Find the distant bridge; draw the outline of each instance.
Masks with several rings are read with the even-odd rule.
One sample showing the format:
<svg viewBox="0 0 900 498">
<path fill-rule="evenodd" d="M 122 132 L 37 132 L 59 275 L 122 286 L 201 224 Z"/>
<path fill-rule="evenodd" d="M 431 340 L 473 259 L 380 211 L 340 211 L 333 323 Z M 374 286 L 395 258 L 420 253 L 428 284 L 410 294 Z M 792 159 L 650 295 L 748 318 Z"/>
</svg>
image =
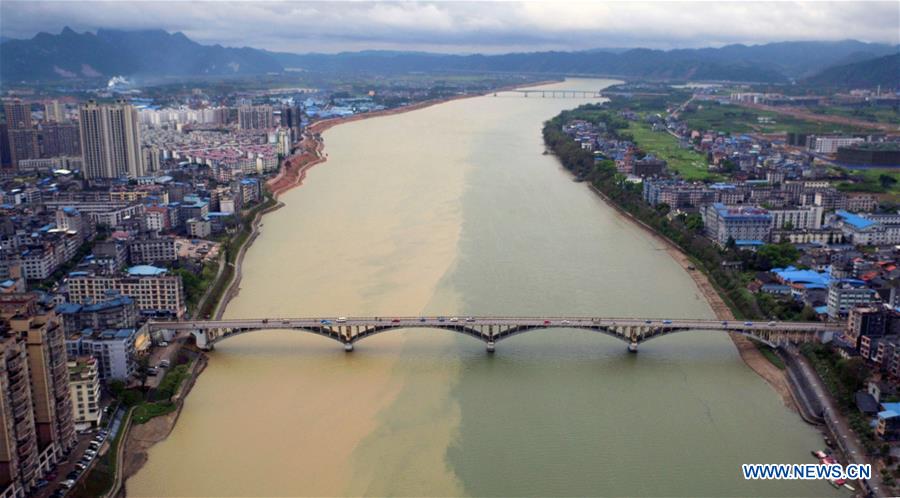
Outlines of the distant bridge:
<svg viewBox="0 0 900 498">
<path fill-rule="evenodd" d="M 816 322 L 754 322 L 686 319 L 670 320 L 623 318 L 572 317 L 477 317 L 317 318 L 277 318 L 150 322 L 149 330 L 190 330 L 199 348 L 211 351 L 217 342 L 240 334 L 269 329 L 289 329 L 315 334 L 332 339 L 343 344 L 346 351 L 352 351 L 354 343 L 383 332 L 400 329 L 444 329 L 465 335 L 486 342 L 488 352 L 493 352 L 497 342 L 529 331 L 554 328 L 582 329 L 601 333 L 626 342 L 630 351 L 636 352 L 639 344 L 655 338 L 686 331 L 702 331 L 735 333 L 773 347 L 785 344 L 821 341 L 826 335 L 843 331 L 843 324 Z"/>
<path fill-rule="evenodd" d="M 521 89 L 517 89 L 513 90 L 508 90 L 503 93 L 518 93 L 525 97 L 528 97 L 532 95 L 541 97 L 542 98 L 600 98 L 602 93 L 598 90 L 559 90 Z M 494 94 L 495 98 L 499 92 Z"/>
</svg>

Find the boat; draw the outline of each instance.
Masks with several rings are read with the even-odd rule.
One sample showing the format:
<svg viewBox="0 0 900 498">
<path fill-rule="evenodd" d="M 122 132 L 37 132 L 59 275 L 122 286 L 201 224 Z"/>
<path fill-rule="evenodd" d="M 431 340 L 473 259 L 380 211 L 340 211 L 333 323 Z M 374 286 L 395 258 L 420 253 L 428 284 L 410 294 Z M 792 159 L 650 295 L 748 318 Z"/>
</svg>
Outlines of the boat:
<svg viewBox="0 0 900 498">
<path fill-rule="evenodd" d="M 845 482 L 844 487 L 851 491 L 855 491 L 855 488 L 848 483 L 846 483 Z"/>
<path fill-rule="evenodd" d="M 816 458 L 820 460 L 824 459 L 828 456 L 824 451 L 818 450 L 814 450 L 816 451 L 811 451 L 811 454 Z"/>
</svg>

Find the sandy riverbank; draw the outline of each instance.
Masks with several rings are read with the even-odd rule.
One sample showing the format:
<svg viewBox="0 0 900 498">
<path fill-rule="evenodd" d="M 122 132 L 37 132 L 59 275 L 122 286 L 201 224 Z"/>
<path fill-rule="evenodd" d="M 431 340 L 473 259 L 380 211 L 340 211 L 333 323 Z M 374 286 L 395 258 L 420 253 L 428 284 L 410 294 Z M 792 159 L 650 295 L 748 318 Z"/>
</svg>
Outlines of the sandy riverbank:
<svg viewBox="0 0 900 498">
<path fill-rule="evenodd" d="M 337 125 L 367 119 L 404 113 L 421 109 L 448 102 L 463 99 L 487 95 L 498 92 L 543 85 L 560 82 L 558 80 L 545 80 L 524 85 L 504 87 L 480 93 L 459 95 L 445 98 L 428 100 L 405 106 L 349 116 L 341 118 L 332 118 L 314 122 L 307 127 L 300 142 L 300 153 L 285 159 L 277 176 L 265 183 L 277 198 L 285 192 L 302 184 L 309 169 L 327 160 L 327 156 L 324 152 L 324 142 L 320 134 Z"/>
</svg>

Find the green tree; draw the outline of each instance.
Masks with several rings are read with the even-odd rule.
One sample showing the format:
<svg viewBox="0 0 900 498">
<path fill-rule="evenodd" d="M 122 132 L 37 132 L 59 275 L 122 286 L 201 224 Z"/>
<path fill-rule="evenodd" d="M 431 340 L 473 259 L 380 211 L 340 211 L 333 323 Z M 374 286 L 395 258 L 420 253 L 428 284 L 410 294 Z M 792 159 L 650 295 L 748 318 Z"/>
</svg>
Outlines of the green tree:
<svg viewBox="0 0 900 498">
<path fill-rule="evenodd" d="M 886 190 L 890 189 L 893 185 L 897 183 L 897 179 L 889 175 L 885 174 L 881 174 L 879 177 L 879 182 L 884 189 Z"/>
<path fill-rule="evenodd" d="M 796 261 L 799 256 L 799 250 L 790 243 L 784 242 L 779 244 L 767 244 L 761 247 L 757 252 L 757 268 L 763 270 L 785 267 Z"/>
<path fill-rule="evenodd" d="M 686 216 L 685 222 L 685 226 L 690 230 L 695 232 L 699 232 L 704 228 L 703 220 L 701 215 L 697 213 L 692 213 Z"/>
</svg>

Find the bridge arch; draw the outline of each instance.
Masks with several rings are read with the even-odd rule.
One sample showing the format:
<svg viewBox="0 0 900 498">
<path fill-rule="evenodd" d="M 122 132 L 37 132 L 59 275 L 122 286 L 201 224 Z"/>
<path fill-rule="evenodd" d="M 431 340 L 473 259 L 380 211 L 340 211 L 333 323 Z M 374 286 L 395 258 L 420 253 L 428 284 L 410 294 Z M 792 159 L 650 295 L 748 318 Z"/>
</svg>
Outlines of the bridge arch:
<svg viewBox="0 0 900 498">
<path fill-rule="evenodd" d="M 623 334 L 606 327 L 593 326 L 589 327 L 566 325 L 541 325 L 519 326 L 514 327 L 508 330 L 494 335 L 494 341 L 497 342 L 503 340 L 535 330 L 547 330 L 555 328 L 564 328 L 597 332 L 609 336 L 627 343 L 631 343 L 630 339 Z"/>
<path fill-rule="evenodd" d="M 777 348 L 778 344 L 773 343 L 757 334 L 755 334 L 743 329 L 729 329 L 725 328 L 719 329 L 708 329 L 702 330 L 686 328 L 668 328 L 645 334 L 643 334 L 638 342 L 646 342 L 661 337 L 684 332 L 704 332 L 727 333 L 734 333 L 763 344 L 772 348 Z"/>
</svg>

